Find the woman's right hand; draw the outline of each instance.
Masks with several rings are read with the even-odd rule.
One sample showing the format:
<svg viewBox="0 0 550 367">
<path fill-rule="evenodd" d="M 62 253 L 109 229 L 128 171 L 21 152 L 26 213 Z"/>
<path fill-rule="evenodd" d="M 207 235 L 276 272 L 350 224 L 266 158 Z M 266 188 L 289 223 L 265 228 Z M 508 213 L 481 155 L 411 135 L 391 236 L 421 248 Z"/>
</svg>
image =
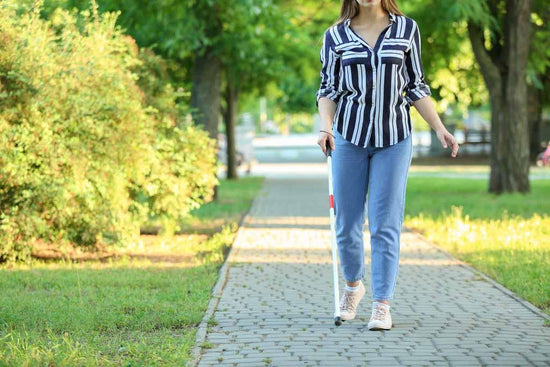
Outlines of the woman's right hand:
<svg viewBox="0 0 550 367">
<path fill-rule="evenodd" d="M 330 145 L 331 150 L 333 151 L 335 150 L 335 146 L 333 136 L 329 133 L 324 131 L 320 131 L 318 140 L 318 144 L 321 148 L 325 156 L 327 155 L 326 148 L 326 142 L 328 141 Z"/>
</svg>

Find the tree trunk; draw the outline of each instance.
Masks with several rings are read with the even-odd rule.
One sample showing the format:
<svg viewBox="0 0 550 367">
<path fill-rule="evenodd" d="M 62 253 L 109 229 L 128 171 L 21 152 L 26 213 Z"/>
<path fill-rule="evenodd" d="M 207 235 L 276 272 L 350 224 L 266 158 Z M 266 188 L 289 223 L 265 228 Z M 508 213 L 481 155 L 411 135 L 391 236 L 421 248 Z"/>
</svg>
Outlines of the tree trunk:
<svg viewBox="0 0 550 367">
<path fill-rule="evenodd" d="M 229 79 L 226 84 L 225 98 L 226 102 L 226 108 L 224 112 L 224 119 L 226 132 L 227 162 L 227 173 L 226 177 L 229 179 L 238 179 L 236 160 L 236 146 L 235 129 L 238 111 L 238 99 L 239 89 Z"/>
<path fill-rule="evenodd" d="M 529 157 L 529 137 L 527 107 L 527 88 L 526 73 L 531 37 L 530 27 L 531 23 L 531 0 L 508 0 L 506 5 L 507 11 L 506 21 L 507 25 L 505 34 L 506 40 L 505 59 L 507 63 L 506 81 L 504 87 L 505 105 L 507 109 L 504 121 L 504 145 L 507 152 L 503 154 L 503 159 L 506 173 L 502 178 L 503 189 L 507 191 L 530 192 L 529 175 L 530 162 Z"/>
<path fill-rule="evenodd" d="M 490 53 L 484 46 L 485 40 L 482 28 L 476 24 L 468 23 L 469 36 L 476 59 L 479 64 L 490 95 L 492 112 L 491 121 L 491 169 L 489 185 L 489 192 L 500 194 L 504 191 L 513 192 L 530 192 L 530 186 L 528 177 L 530 164 L 529 157 L 529 131 L 528 127 L 526 70 L 527 60 L 531 38 L 530 27 L 530 16 L 531 0 L 507 0 L 503 47 L 495 47 Z"/>
<path fill-rule="evenodd" d="M 192 115 L 194 120 L 198 125 L 202 125 L 209 134 L 216 142 L 216 146 L 218 146 L 218 134 L 220 101 L 221 77 L 221 63 L 219 59 L 211 54 L 211 51 L 208 47 L 203 54 L 196 54 L 195 59 L 192 78 L 191 107 L 193 108 Z M 213 200 L 217 201 L 218 197 L 218 193 L 217 186 L 215 186 Z"/>
<path fill-rule="evenodd" d="M 196 54 L 192 78 L 192 82 L 191 105 L 194 109 L 192 115 L 196 123 L 203 126 L 209 133 L 210 137 L 217 139 L 219 120 L 220 92 L 221 86 L 221 63 L 219 58 L 212 56 L 208 48 L 203 55 Z"/>
</svg>

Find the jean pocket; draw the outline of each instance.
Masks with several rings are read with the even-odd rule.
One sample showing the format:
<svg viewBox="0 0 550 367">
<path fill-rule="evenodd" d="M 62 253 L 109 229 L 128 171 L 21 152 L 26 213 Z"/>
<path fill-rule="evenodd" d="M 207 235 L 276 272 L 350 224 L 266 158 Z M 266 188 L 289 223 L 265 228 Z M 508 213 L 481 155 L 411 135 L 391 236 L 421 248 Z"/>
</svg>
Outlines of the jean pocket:
<svg viewBox="0 0 550 367">
<path fill-rule="evenodd" d="M 340 143 L 342 143 L 343 140 L 345 140 L 341 134 L 335 129 L 333 130 L 334 140 L 335 144 Z"/>
</svg>

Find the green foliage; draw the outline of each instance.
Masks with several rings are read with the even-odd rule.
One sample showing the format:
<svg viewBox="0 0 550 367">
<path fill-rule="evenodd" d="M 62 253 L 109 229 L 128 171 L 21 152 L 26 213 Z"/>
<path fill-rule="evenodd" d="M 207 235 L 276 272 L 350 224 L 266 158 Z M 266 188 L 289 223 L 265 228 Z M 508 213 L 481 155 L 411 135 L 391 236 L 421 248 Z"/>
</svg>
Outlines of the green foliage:
<svg viewBox="0 0 550 367">
<path fill-rule="evenodd" d="M 459 2 L 418 0 L 411 2 L 404 3 L 401 9 L 406 15 L 416 20 L 419 24 L 422 40 L 422 60 L 427 80 L 431 87 L 438 112 L 443 113 L 448 109 L 457 110 L 466 115 L 469 108 L 486 104 L 488 100 L 488 94 L 485 88 L 484 82 L 470 45 L 465 17 L 472 12 L 477 12 L 475 16 L 482 17 L 483 22 L 490 22 L 484 16 L 487 12 L 479 13 L 485 9 L 482 3 L 476 0 L 471 0 Z"/>
<path fill-rule="evenodd" d="M 139 235 L 140 224 L 152 216 L 175 220 L 207 199 L 216 179 L 214 174 L 215 149 L 205 133 L 188 122 L 177 124 L 181 109 L 174 104 L 177 94 L 158 77 L 145 74 L 159 60 L 140 51 L 131 37 L 124 35 L 116 24 L 117 13 L 98 14 L 95 6 L 78 13 L 56 8 L 48 21 L 39 18 L 40 2 L 32 11 L 22 12 L 17 3 L 3 2 L 0 6 L 0 164 L 3 168 L 0 174 L 0 260 L 28 259 L 33 241 L 59 242 L 67 241 L 90 248 L 102 244 L 123 244 Z"/>
<path fill-rule="evenodd" d="M 497 52 L 507 43 L 505 31 L 506 27 L 506 0 L 492 1 L 467 0 L 459 1 L 443 0 L 445 1 L 418 0 L 421 5 L 420 15 L 426 19 L 425 28 L 429 29 L 435 28 L 439 34 L 447 32 L 447 37 L 433 37 L 441 40 L 449 45 L 439 44 L 429 49 L 430 55 L 435 54 L 436 59 L 448 59 L 450 64 L 449 71 L 453 74 L 469 77 L 458 90 L 473 90 L 471 102 L 476 105 L 489 101 L 484 90 L 482 99 L 476 98 L 477 89 L 486 90 L 485 86 L 480 86 L 479 79 L 474 76 L 479 73 L 477 67 L 471 67 L 472 73 L 462 73 L 469 65 L 465 56 L 474 59 L 470 48 L 465 49 L 461 41 L 468 41 L 468 33 L 464 31 L 466 22 L 470 22 L 481 26 L 484 30 L 484 44 L 489 53 Z M 531 43 L 527 68 L 527 82 L 544 91 L 548 88 L 548 83 L 544 78 L 550 65 L 550 36 L 550 15 L 546 0 L 533 0 L 531 15 Z M 434 69 L 442 76 L 441 80 L 445 81 L 448 76 L 441 72 L 443 65 L 434 65 Z M 469 102 L 470 98 L 461 91 L 459 100 Z M 547 93 L 543 93 L 543 103 L 548 103 Z M 437 22 L 432 22 L 436 13 Z M 445 82 L 440 84 L 444 89 Z M 462 66 L 456 69 L 456 65 Z M 451 60 L 456 58 L 456 62 Z"/>
<path fill-rule="evenodd" d="M 138 83 L 145 94 L 146 104 L 155 109 L 155 126 L 156 138 L 153 145 L 154 151 L 153 162 L 144 183 L 136 183 L 131 189 L 132 197 L 135 201 L 147 206 L 150 220 L 162 222 L 164 234 L 170 234 L 178 229 L 177 223 L 181 222 L 191 210 L 212 199 L 213 187 L 219 182 L 215 174 L 217 167 L 215 139 L 210 139 L 207 132 L 185 119 L 189 114 L 189 107 L 175 103 L 176 97 L 183 96 L 184 92 L 176 92 L 171 84 L 166 82 L 168 75 L 165 62 L 161 57 L 146 49 L 141 49 L 140 58 L 143 62 L 138 71 L 140 77 Z"/>
<path fill-rule="evenodd" d="M 528 83 L 534 85 L 539 89 L 543 90 L 542 94 L 543 104 L 548 105 L 550 101 L 548 90 L 550 86 L 548 75 L 548 71 L 550 68 L 550 12 L 545 1 L 539 0 L 533 1 L 533 11 L 531 14 L 533 38 L 528 61 L 527 73 Z"/>
</svg>

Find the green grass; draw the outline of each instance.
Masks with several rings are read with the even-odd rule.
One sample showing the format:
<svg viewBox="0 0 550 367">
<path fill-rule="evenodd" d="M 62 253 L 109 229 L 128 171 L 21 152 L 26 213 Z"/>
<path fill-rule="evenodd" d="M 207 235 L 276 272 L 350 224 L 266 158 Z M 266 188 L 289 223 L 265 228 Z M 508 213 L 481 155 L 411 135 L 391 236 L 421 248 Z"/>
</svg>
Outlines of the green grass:
<svg viewBox="0 0 550 367">
<path fill-rule="evenodd" d="M 488 193 L 488 180 L 429 177 L 409 177 L 407 187 L 406 214 L 415 216 L 421 213 L 431 217 L 451 212 L 451 205 L 459 205 L 464 207 L 463 213 L 471 218 L 490 219 L 499 219 L 505 211 L 510 215 L 519 215 L 525 218 L 535 213 L 544 214 L 550 214 L 550 200 L 546 200 L 550 192 L 550 180 L 531 180 L 531 193 L 525 195 L 517 193 L 498 195 Z"/>
<path fill-rule="evenodd" d="M 182 225 L 184 232 L 196 232 L 207 233 L 219 230 L 224 224 L 233 222 L 237 223 L 241 217 L 243 212 L 247 211 L 251 202 L 257 194 L 260 186 L 263 181 L 263 177 L 246 177 L 234 181 L 228 180 L 224 180 L 224 184 L 218 188 L 218 195 L 224 199 L 215 205 L 204 205 L 192 212 L 193 216 L 183 222 Z"/>
<path fill-rule="evenodd" d="M 550 180 L 531 180 L 532 193 L 524 194 L 519 193 L 496 195 L 487 193 L 487 180 L 409 177 L 404 225 L 416 230 L 458 258 L 470 264 L 520 296 L 550 314 L 550 237 Z"/>
<path fill-rule="evenodd" d="M 173 240 L 179 245 L 159 246 L 164 251 L 160 260 L 153 257 L 150 249 L 143 258 L 124 256 L 106 261 L 35 261 L 31 266 L 19 265 L 0 269 L 0 365 L 19 366 L 92 366 L 183 365 L 189 360 L 197 326 L 201 321 L 211 296 L 211 290 L 217 279 L 217 273 L 224 260 L 224 255 L 233 241 L 239 218 L 246 212 L 263 181 L 262 177 L 240 178 L 237 182 L 222 181 L 219 190 L 219 202 L 213 202 L 194 212 L 193 222 L 205 230 L 211 222 L 210 232 L 218 231 L 212 236 L 205 236 L 201 241 L 193 240 L 188 249 L 185 241 Z M 197 256 L 190 256 L 188 261 L 180 258 L 170 259 L 170 254 L 177 256 L 182 252 L 192 255 L 194 250 Z M 193 223 L 188 223 L 187 230 L 194 232 Z M 161 243 L 170 242 L 166 237 Z"/>
</svg>

